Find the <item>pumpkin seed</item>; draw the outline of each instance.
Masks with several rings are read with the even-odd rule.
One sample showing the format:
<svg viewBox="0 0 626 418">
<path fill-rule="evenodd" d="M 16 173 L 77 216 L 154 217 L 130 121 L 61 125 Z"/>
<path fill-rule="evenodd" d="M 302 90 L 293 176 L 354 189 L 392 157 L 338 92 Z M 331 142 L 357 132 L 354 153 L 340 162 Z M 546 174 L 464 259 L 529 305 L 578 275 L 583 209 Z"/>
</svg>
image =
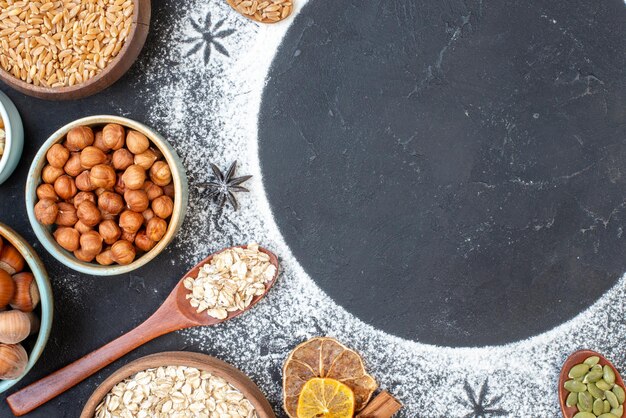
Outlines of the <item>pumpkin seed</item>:
<svg viewBox="0 0 626 418">
<path fill-rule="evenodd" d="M 621 418 L 619 417 L 618 417 L 611 413 L 603 413 L 605 414 L 599 415 L 601 416 L 597 418 Z"/>
<path fill-rule="evenodd" d="M 594 398 L 603 400 L 606 398 L 604 392 L 598 388 L 597 387 L 595 383 L 588 383 L 587 386 L 588 390 Z"/>
<path fill-rule="evenodd" d="M 604 379 L 602 379 L 597 382 L 595 382 L 596 386 L 600 389 L 604 391 L 608 391 L 611 390 L 614 385 L 614 384 L 606 382 Z"/>
<path fill-rule="evenodd" d="M 589 364 L 581 363 L 583 364 L 578 364 L 572 367 L 569 372 L 568 377 L 573 379 L 584 376 L 586 374 L 587 374 L 591 367 Z"/>
<path fill-rule="evenodd" d="M 587 389 L 587 385 L 586 385 L 581 382 L 580 382 L 573 380 L 569 380 L 564 383 L 564 388 L 570 392 L 585 392 Z"/>
<path fill-rule="evenodd" d="M 604 404 L 602 400 L 600 399 L 596 399 L 593 404 L 592 412 L 597 416 L 602 415 L 600 414 L 604 413 Z"/>
<path fill-rule="evenodd" d="M 578 404 L 577 406 L 579 411 L 584 412 L 591 412 L 593 407 L 593 398 L 591 394 L 589 392 L 585 391 L 586 392 L 582 392 L 578 393 Z"/>
<path fill-rule="evenodd" d="M 601 367 L 598 369 L 592 370 L 586 374 L 583 380 L 584 383 L 591 383 L 596 382 L 603 378 L 604 373 Z"/>
<path fill-rule="evenodd" d="M 589 365 L 591 366 L 593 366 L 597 365 L 600 359 L 598 356 L 590 356 L 584 360 L 584 363 Z"/>
<path fill-rule="evenodd" d="M 611 408 L 610 403 L 606 400 L 603 401 L 604 407 L 604 411 L 602 412 L 606 413 L 610 412 Z"/>
<path fill-rule="evenodd" d="M 613 370 L 609 365 L 605 365 L 603 368 L 603 378 L 607 383 L 612 384 L 615 382 L 615 373 Z"/>
<path fill-rule="evenodd" d="M 610 412 L 615 415 L 619 417 L 622 417 L 624 410 L 623 404 L 622 406 L 621 406 L 617 408 L 612 409 Z"/>
<path fill-rule="evenodd" d="M 622 387 L 618 385 L 615 385 L 612 389 L 613 392 L 616 396 L 620 404 L 624 404 L 624 403 L 626 399 L 626 393 Z"/>
<path fill-rule="evenodd" d="M 618 408 L 620 405 L 616 396 L 612 391 L 605 391 L 605 395 L 607 399 L 607 400 L 611 406 L 611 408 Z M 580 400 L 580 395 L 579 398 Z"/>
<path fill-rule="evenodd" d="M 578 402 L 578 396 L 576 392 L 570 392 L 568 396 L 567 395 L 566 404 L 569 407 L 577 406 L 576 405 Z"/>
<path fill-rule="evenodd" d="M 579 413 L 575 414 L 573 418 L 596 418 L 596 417 L 593 413 L 587 412 L 577 412 Z"/>
</svg>

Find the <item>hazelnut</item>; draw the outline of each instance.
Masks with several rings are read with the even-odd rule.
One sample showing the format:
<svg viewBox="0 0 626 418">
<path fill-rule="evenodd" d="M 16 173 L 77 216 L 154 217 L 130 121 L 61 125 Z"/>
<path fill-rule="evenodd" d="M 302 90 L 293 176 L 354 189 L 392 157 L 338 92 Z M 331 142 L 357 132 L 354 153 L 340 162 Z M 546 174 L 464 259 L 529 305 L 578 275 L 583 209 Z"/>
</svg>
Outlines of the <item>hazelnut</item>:
<svg viewBox="0 0 626 418">
<path fill-rule="evenodd" d="M 47 151 L 46 156 L 48 163 L 52 166 L 58 168 L 63 168 L 70 156 L 70 151 L 62 145 L 57 143 L 51 146 L 49 150 Z"/>
<path fill-rule="evenodd" d="M 82 248 L 77 250 L 73 253 L 75 257 L 76 258 L 81 261 L 86 262 L 88 263 L 93 261 L 93 260 L 97 254 L 92 254 L 85 251 Z"/>
<path fill-rule="evenodd" d="M 148 225 L 146 224 L 155 216 L 153 211 L 151 210 L 153 209 L 147 209 L 141 213 L 144 218 L 144 225 Z"/>
<path fill-rule="evenodd" d="M 164 156 L 160 149 L 159 149 L 156 147 L 150 147 L 150 151 L 151 149 L 155 154 L 157 156 L 157 160 L 159 160 L 163 159 Z"/>
<path fill-rule="evenodd" d="M 71 252 L 76 251 L 79 247 L 79 243 L 80 233 L 76 229 L 69 227 L 59 227 L 53 234 L 57 243 L 66 250 Z"/>
<path fill-rule="evenodd" d="M 28 355 L 25 349 L 19 344 L 0 344 L 0 363 L 0 379 L 7 380 L 16 379 L 22 375 L 26 369 L 28 361 Z"/>
<path fill-rule="evenodd" d="M 115 193 L 108 191 L 106 191 L 98 197 L 98 206 L 101 210 L 110 214 L 115 215 L 119 214 L 124 208 L 124 204 L 123 200 L 121 196 Z"/>
<path fill-rule="evenodd" d="M 120 216 L 119 221 L 119 225 L 124 231 L 129 233 L 133 233 L 137 232 L 143 223 L 143 216 L 139 213 L 128 210 L 125 210 Z"/>
<path fill-rule="evenodd" d="M 95 133 L 95 137 L 93 146 L 94 146 L 104 152 L 107 152 L 111 149 L 104 144 L 102 131 L 98 131 Z"/>
<path fill-rule="evenodd" d="M 77 194 L 77 188 L 74 179 L 67 175 L 61 175 L 54 183 L 54 189 L 57 195 L 61 198 L 65 200 L 69 200 Z"/>
<path fill-rule="evenodd" d="M 87 201 L 92 201 L 90 202 L 96 203 L 96 197 L 94 193 L 92 192 L 88 192 L 83 191 L 76 193 L 78 194 L 74 197 L 73 204 L 76 209 L 82 202 Z"/>
<path fill-rule="evenodd" d="M 117 224 L 114 220 L 105 220 L 100 223 L 98 228 L 100 235 L 103 239 L 106 244 L 110 245 L 116 242 L 120 238 L 121 234 L 121 230 Z"/>
<path fill-rule="evenodd" d="M 30 321 L 28 317 L 25 313 L 18 310 L 9 310 L 11 311 L 0 312 L 0 343 L 7 344 L 16 344 L 27 338 L 30 333 Z"/>
<path fill-rule="evenodd" d="M 144 184 L 146 179 L 146 175 L 145 171 L 141 166 L 137 165 L 132 165 L 127 168 L 122 177 L 126 189 L 131 189 L 136 190 L 142 188 Z"/>
<path fill-rule="evenodd" d="M 123 230 L 122 231 L 122 235 L 121 233 L 120 239 L 123 240 L 130 242 L 134 242 L 135 238 L 136 238 L 137 232 L 130 233 Z"/>
<path fill-rule="evenodd" d="M 9 273 L 1 269 L 0 270 L 0 309 L 4 309 L 8 306 L 14 295 L 15 291 L 15 283 L 13 279 Z"/>
<path fill-rule="evenodd" d="M 175 189 L 174 184 L 171 183 L 163 187 L 163 190 L 164 194 L 172 199 L 174 199 L 175 193 Z"/>
<path fill-rule="evenodd" d="M 171 182 L 172 178 L 170 169 L 167 163 L 163 161 L 156 161 L 150 169 L 150 177 L 151 181 L 157 185 L 162 187 L 167 185 Z"/>
<path fill-rule="evenodd" d="M 127 133 L 126 142 L 126 148 L 134 154 L 140 154 L 148 150 L 150 144 L 148 138 L 143 134 L 137 131 L 131 130 Z"/>
<path fill-rule="evenodd" d="M 123 195 L 126 189 L 122 176 L 123 176 L 123 173 L 118 173 L 117 175 L 117 179 L 116 184 L 114 187 L 115 192 L 121 195 Z"/>
<path fill-rule="evenodd" d="M 129 242 L 124 240 L 120 240 L 115 243 L 111 246 L 112 257 L 114 261 L 121 265 L 126 265 L 131 263 L 135 260 L 136 252 L 134 246 Z"/>
<path fill-rule="evenodd" d="M 106 146 L 110 149 L 117 150 L 124 146 L 124 141 L 125 133 L 124 129 L 121 125 L 117 124 L 107 124 L 103 129 L 103 141 Z"/>
<path fill-rule="evenodd" d="M 145 230 L 141 230 L 136 236 L 134 242 L 136 247 L 140 250 L 146 252 L 150 251 L 156 244 L 156 242 L 152 241 L 146 234 Z"/>
<path fill-rule="evenodd" d="M 86 170 L 82 165 L 80 159 L 80 153 L 75 152 L 71 154 L 69 158 L 64 167 L 65 173 L 73 177 L 77 177 L 80 173 Z"/>
<path fill-rule="evenodd" d="M 134 158 L 130 151 L 124 148 L 115 151 L 112 156 L 112 163 L 113 167 L 117 170 L 125 170 L 134 163 Z"/>
<path fill-rule="evenodd" d="M 93 227 L 97 225 L 101 220 L 101 215 L 99 210 L 93 202 L 89 201 L 84 201 L 78 206 L 77 211 L 77 215 L 84 225 L 89 227 Z"/>
<path fill-rule="evenodd" d="M 94 144 L 94 134 L 91 128 L 87 126 L 80 126 L 71 129 L 67 134 L 66 141 L 66 147 L 71 151 L 79 151 L 90 145 Z"/>
<path fill-rule="evenodd" d="M 95 166 L 91 169 L 90 176 L 91 183 L 98 188 L 113 189 L 116 183 L 117 177 L 114 169 L 107 165 L 100 164 Z"/>
<path fill-rule="evenodd" d="M 105 163 L 107 159 L 106 155 L 103 151 L 96 147 L 92 146 L 88 146 L 81 151 L 80 156 L 80 161 L 83 168 L 90 169 L 96 165 Z"/>
<path fill-rule="evenodd" d="M 150 203 L 146 192 L 142 190 L 127 190 L 124 194 L 124 199 L 126 202 L 127 208 L 135 212 L 141 212 L 145 211 L 148 207 Z"/>
<path fill-rule="evenodd" d="M 56 220 L 56 224 L 60 226 L 66 226 L 71 227 L 75 225 L 78 220 L 77 213 L 76 215 L 76 210 L 72 204 L 65 202 L 60 202 L 57 204 L 58 208 L 58 214 Z"/>
<path fill-rule="evenodd" d="M 171 198 L 165 195 L 157 198 L 152 201 L 151 207 L 155 215 L 161 218 L 165 219 L 169 217 L 173 213 L 174 204 Z"/>
<path fill-rule="evenodd" d="M 33 312 L 28 312 L 26 313 L 29 318 L 31 328 L 30 333 L 31 336 L 37 334 L 40 328 L 40 318 Z"/>
<path fill-rule="evenodd" d="M 158 186 L 151 181 L 147 180 L 144 184 L 143 190 L 146 191 L 148 197 L 151 201 L 158 197 L 163 195 L 163 189 L 159 186 Z"/>
<path fill-rule="evenodd" d="M 86 254 L 93 254 L 94 257 L 102 251 L 102 245 L 103 239 L 98 232 L 94 231 L 88 231 L 80 236 L 80 249 Z"/>
<path fill-rule="evenodd" d="M 157 242 L 161 240 L 165 234 L 167 230 L 167 225 L 166 221 L 162 219 L 157 217 L 153 217 L 148 223 L 146 227 L 146 233 L 147 237 L 153 241 Z"/>
<path fill-rule="evenodd" d="M 57 205 L 53 200 L 49 199 L 43 199 L 38 201 L 34 208 L 35 212 L 35 217 L 41 224 L 46 225 L 52 225 L 55 223 L 58 213 L 59 209 Z"/>
<path fill-rule="evenodd" d="M 149 149 L 145 151 L 134 156 L 134 164 L 140 165 L 144 170 L 148 170 L 153 165 L 156 160 L 157 162 L 157 156 L 153 150 Z"/>
<path fill-rule="evenodd" d="M 96 256 L 96 261 L 101 265 L 110 265 L 114 263 L 115 261 L 113 260 L 111 248 L 105 250 Z"/>
<path fill-rule="evenodd" d="M 92 230 L 93 228 L 90 226 L 85 225 L 80 219 L 79 219 L 74 226 L 74 230 L 75 229 L 81 234 L 83 234 L 87 232 Z"/>
<path fill-rule="evenodd" d="M 55 182 L 57 178 L 64 174 L 64 170 L 62 169 L 57 168 L 50 165 L 48 165 L 43 168 L 42 173 L 42 180 L 44 183 L 51 184 Z"/>
<path fill-rule="evenodd" d="M 0 252 L 0 269 L 5 271 L 12 275 L 20 272 L 24 269 L 25 263 L 24 257 L 20 253 L 15 247 L 7 242 L 3 246 Z"/>
<path fill-rule="evenodd" d="M 59 200 L 59 198 L 54 190 L 54 189 L 53 185 L 49 184 L 40 184 L 36 190 L 36 193 L 39 200 L 48 199 L 55 201 L 55 202 Z"/>
<path fill-rule="evenodd" d="M 91 191 L 95 190 L 95 187 L 92 185 L 90 177 L 90 172 L 88 171 L 84 171 L 76 177 L 75 182 L 77 189 L 88 192 Z"/>
</svg>

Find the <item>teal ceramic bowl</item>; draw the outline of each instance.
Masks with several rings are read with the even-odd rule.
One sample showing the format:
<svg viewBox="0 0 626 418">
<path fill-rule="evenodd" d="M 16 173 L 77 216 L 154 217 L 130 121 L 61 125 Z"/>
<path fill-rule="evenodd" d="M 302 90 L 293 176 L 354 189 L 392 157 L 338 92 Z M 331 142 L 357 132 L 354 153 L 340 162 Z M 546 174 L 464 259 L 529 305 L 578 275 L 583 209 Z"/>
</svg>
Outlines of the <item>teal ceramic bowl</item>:
<svg viewBox="0 0 626 418">
<path fill-rule="evenodd" d="M 183 222 L 186 212 L 188 200 L 188 184 L 184 168 L 177 154 L 165 139 L 152 129 L 138 122 L 123 117 L 103 115 L 82 118 L 67 124 L 52 134 L 39 150 L 33 161 L 28 174 L 26 185 L 26 207 L 30 223 L 37 237 L 47 251 L 61 263 L 77 271 L 87 274 L 99 276 L 108 276 L 124 274 L 132 271 L 148 263 L 166 248 L 179 230 Z M 53 229 L 40 224 L 37 220 L 34 213 L 34 207 L 37 201 L 36 190 L 41 183 L 41 172 L 47 163 L 46 154 L 51 146 L 64 140 L 67 133 L 72 128 L 86 125 L 96 129 L 109 123 L 116 123 L 128 128 L 141 132 L 160 150 L 169 166 L 172 174 L 172 181 L 175 191 L 173 212 L 165 235 L 152 250 L 144 254 L 128 265 L 117 265 L 103 266 L 96 263 L 91 263 L 80 261 L 71 253 L 59 246 L 52 235 Z"/>
<path fill-rule="evenodd" d="M 34 250 L 23 238 L 10 228 L 0 222 L 0 236 L 7 242 L 12 244 L 20 253 L 24 257 L 28 267 L 34 276 L 36 281 L 41 298 L 40 306 L 41 314 L 41 322 L 40 329 L 33 347 L 29 354 L 29 360 L 25 371 L 19 378 L 12 380 L 0 380 L 0 394 L 13 386 L 23 378 L 33 367 L 41 355 L 49 338 L 52 324 L 53 314 L 53 295 L 48 276 L 45 268 L 42 262 Z"/>
<path fill-rule="evenodd" d="M 24 132 L 21 118 L 15 106 L 5 93 L 0 90 L 0 116 L 4 122 L 6 138 L 5 139 L 5 149 L 3 154 L 0 158 L 0 184 L 6 181 L 16 168 L 21 157 L 24 143 Z"/>
</svg>

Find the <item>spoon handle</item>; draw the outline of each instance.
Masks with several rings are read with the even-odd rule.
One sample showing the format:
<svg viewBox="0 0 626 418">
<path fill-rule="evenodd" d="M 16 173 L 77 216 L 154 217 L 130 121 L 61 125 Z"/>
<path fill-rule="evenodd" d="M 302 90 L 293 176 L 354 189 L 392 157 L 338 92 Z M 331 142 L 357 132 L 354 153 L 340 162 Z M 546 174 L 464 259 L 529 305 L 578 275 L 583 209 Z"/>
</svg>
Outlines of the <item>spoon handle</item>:
<svg viewBox="0 0 626 418">
<path fill-rule="evenodd" d="M 7 402 L 15 416 L 21 416 L 28 413 L 64 392 L 134 349 L 159 336 L 186 327 L 185 322 L 175 315 L 165 316 L 158 311 L 154 315 L 132 330 L 109 343 L 46 377 L 35 382 L 8 397 Z"/>
</svg>

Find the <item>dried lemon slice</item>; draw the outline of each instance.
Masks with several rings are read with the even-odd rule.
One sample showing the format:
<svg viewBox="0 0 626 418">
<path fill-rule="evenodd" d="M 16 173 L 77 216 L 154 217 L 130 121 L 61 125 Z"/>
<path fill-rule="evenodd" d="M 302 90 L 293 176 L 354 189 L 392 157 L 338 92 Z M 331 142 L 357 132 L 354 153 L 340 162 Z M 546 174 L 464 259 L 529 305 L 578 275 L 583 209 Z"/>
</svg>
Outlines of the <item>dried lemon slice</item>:
<svg viewBox="0 0 626 418">
<path fill-rule="evenodd" d="M 297 411 L 297 418 L 352 418 L 354 414 L 354 405 L 355 403 L 354 394 L 348 386 L 334 379 L 326 378 L 313 378 L 305 384 L 299 396 Z"/>
<path fill-rule="evenodd" d="M 315 378 L 332 378 L 348 386 L 354 394 L 355 406 L 355 411 L 361 410 L 368 402 L 377 387 L 377 383 L 365 370 L 361 357 L 357 354 L 332 338 L 326 337 L 317 337 L 301 344 L 295 348 L 286 361 L 283 370 L 283 395 L 284 409 L 291 418 L 297 418 L 298 402 L 300 394 L 307 382 Z"/>
</svg>

